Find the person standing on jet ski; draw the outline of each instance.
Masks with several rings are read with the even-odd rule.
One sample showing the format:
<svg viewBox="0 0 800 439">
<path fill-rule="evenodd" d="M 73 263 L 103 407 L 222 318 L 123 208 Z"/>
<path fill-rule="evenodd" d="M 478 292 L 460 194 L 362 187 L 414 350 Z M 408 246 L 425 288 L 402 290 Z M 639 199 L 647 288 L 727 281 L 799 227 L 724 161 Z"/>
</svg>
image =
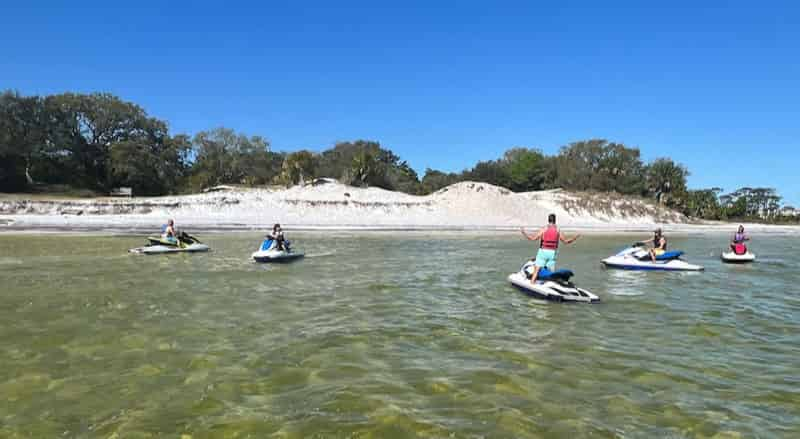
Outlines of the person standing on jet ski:
<svg viewBox="0 0 800 439">
<path fill-rule="evenodd" d="M 667 249 L 667 239 L 663 236 L 661 227 L 654 231 L 654 237 L 651 239 L 642 242 L 642 244 L 653 243 L 653 248 L 649 250 L 649 254 L 652 262 L 655 263 L 657 257 L 665 253 Z"/>
<path fill-rule="evenodd" d="M 531 276 L 531 283 L 534 284 L 541 268 L 546 268 L 551 271 L 554 271 L 557 257 L 559 241 L 566 244 L 570 244 L 577 240 L 580 236 L 579 234 L 571 238 L 567 238 L 559 229 L 556 224 L 556 215 L 551 213 L 548 217 L 548 225 L 540 230 L 535 234 L 527 234 L 524 228 L 520 229 L 523 235 L 529 240 L 540 240 L 540 247 L 537 253 L 534 264 L 534 270 Z"/>
<path fill-rule="evenodd" d="M 734 235 L 730 246 L 734 253 L 739 254 L 736 247 L 740 246 L 744 247 L 745 241 L 749 241 L 750 239 L 745 233 L 743 225 L 740 225 L 737 232 Z M 745 251 L 746 253 L 746 246 Z"/>
<path fill-rule="evenodd" d="M 267 238 L 276 241 L 277 249 L 282 251 L 284 250 L 288 250 L 288 246 L 281 228 L 280 224 L 276 223 L 273 227 L 272 232 L 266 236 Z"/>
</svg>

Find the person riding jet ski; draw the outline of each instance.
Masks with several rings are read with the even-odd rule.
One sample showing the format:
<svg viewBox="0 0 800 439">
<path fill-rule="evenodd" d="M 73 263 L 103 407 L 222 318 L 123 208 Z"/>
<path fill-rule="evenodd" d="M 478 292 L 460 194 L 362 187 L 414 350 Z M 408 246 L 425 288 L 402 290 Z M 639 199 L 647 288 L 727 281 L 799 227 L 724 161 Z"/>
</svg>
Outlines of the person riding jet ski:
<svg viewBox="0 0 800 439">
<path fill-rule="evenodd" d="M 289 241 L 286 240 L 280 224 L 276 223 L 273 227 L 272 231 L 266 236 L 266 239 L 273 240 L 275 243 L 277 249 L 283 251 L 290 251 L 289 247 L 290 245 Z"/>
<path fill-rule="evenodd" d="M 649 254 L 652 262 L 655 263 L 657 257 L 663 255 L 667 250 L 667 239 L 663 236 L 661 227 L 654 231 L 654 237 L 651 239 L 642 242 L 642 244 L 653 243 L 653 248 L 649 250 Z"/>
<path fill-rule="evenodd" d="M 744 227 L 741 224 L 733 237 L 730 245 L 731 249 L 735 254 L 740 255 L 747 253 L 747 248 L 745 242 L 751 240 L 745 233 Z"/>
<path fill-rule="evenodd" d="M 174 219 L 169 219 L 166 225 L 162 230 L 162 238 L 166 241 L 175 243 L 177 245 L 178 241 L 177 234 L 174 227 Z"/>
<path fill-rule="evenodd" d="M 266 263 L 271 262 L 290 262 L 304 257 L 304 253 L 292 251 L 289 240 L 286 240 L 282 230 L 280 224 L 275 224 L 271 232 L 266 236 L 259 249 L 251 255 L 256 262 Z"/>
<path fill-rule="evenodd" d="M 147 237 L 148 244 L 146 246 L 128 250 L 132 253 L 157 254 L 181 252 L 205 252 L 211 250 L 208 246 L 195 237 L 190 235 L 184 231 L 176 231 L 173 220 L 169 218 L 168 223 L 162 226 L 162 232 L 160 235 Z"/>
<path fill-rule="evenodd" d="M 538 231 L 535 235 L 526 233 L 524 228 L 520 229 L 522 234 L 529 240 L 540 240 L 540 246 L 535 259 L 535 266 L 530 278 L 531 284 L 535 284 L 540 268 L 546 268 L 551 271 L 555 271 L 555 267 L 559 242 L 563 242 L 566 244 L 571 244 L 581 236 L 577 235 L 571 238 L 567 238 L 559 229 L 556 224 L 556 215 L 551 213 L 548 217 L 548 225 Z"/>
</svg>

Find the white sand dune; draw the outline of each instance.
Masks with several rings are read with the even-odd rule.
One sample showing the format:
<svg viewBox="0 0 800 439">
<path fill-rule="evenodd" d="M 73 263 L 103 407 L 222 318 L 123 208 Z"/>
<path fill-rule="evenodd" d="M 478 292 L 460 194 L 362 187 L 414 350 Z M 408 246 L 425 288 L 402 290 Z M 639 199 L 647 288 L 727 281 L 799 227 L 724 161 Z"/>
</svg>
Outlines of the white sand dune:
<svg viewBox="0 0 800 439">
<path fill-rule="evenodd" d="M 655 225 L 670 224 L 672 229 L 698 229 L 730 227 L 719 223 L 691 223 L 681 214 L 639 199 L 605 194 L 580 194 L 558 190 L 518 193 L 485 183 L 463 182 L 452 185 L 428 196 L 416 196 L 374 188 L 356 188 L 326 179 L 324 184 L 297 186 L 286 189 L 243 189 L 192 195 L 126 199 L 63 200 L 0 200 L 0 229 L 54 229 L 77 230 L 107 229 L 124 230 L 156 229 L 168 218 L 174 218 L 180 227 L 199 229 L 265 229 L 277 222 L 291 228 L 465 230 L 505 230 L 522 226 L 531 227 L 545 224 L 548 214 L 555 213 L 561 227 L 591 231 L 651 230 Z"/>
</svg>

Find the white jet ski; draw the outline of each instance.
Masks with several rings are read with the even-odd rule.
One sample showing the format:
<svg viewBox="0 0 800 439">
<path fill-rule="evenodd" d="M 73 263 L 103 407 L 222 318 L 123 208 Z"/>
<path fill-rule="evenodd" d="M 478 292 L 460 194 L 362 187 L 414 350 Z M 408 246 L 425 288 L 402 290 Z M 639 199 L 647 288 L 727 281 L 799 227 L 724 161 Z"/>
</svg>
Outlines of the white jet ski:
<svg viewBox="0 0 800 439">
<path fill-rule="evenodd" d="M 540 269 L 535 284 L 531 283 L 530 278 L 534 268 L 534 261 L 529 261 L 517 272 L 509 275 L 508 279 L 511 284 L 525 293 L 535 297 L 558 302 L 577 302 L 592 303 L 599 302 L 600 298 L 587 290 L 576 287 L 569 279 L 575 274 L 570 270 L 562 269 L 551 272 L 545 268 Z"/>
<path fill-rule="evenodd" d="M 625 249 L 614 255 L 602 260 L 602 262 L 606 267 L 611 268 L 631 270 L 650 270 L 673 271 L 703 271 L 704 267 L 688 263 L 680 258 L 685 253 L 681 251 L 668 251 L 656 257 L 656 261 L 652 262 L 648 251 L 639 242 L 630 247 Z"/>
<path fill-rule="evenodd" d="M 737 244 L 735 248 L 730 249 L 730 251 L 724 252 L 721 254 L 721 258 L 722 262 L 727 263 L 749 263 L 755 261 L 756 257 L 744 244 Z"/>
<path fill-rule="evenodd" d="M 262 263 L 281 263 L 294 261 L 304 257 L 304 253 L 292 251 L 288 241 L 284 241 L 284 249 L 278 249 L 277 242 L 271 239 L 265 239 L 258 251 L 257 251 L 252 254 L 252 258 L 257 262 Z"/>
<path fill-rule="evenodd" d="M 202 243 L 196 238 L 183 232 L 182 231 L 177 240 L 171 240 L 160 237 L 148 237 L 148 244 L 147 246 L 130 249 L 128 252 L 140 254 L 160 254 L 208 252 L 211 248 L 207 245 Z"/>
</svg>

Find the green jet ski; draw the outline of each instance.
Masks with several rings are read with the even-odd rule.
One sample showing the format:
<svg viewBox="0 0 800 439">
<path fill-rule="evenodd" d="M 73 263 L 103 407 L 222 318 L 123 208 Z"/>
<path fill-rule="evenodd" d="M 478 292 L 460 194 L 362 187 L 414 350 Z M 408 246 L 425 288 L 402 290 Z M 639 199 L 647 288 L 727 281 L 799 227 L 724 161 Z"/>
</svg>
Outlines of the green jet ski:
<svg viewBox="0 0 800 439">
<path fill-rule="evenodd" d="M 211 248 L 207 245 L 202 243 L 196 238 L 184 232 L 180 232 L 176 240 L 162 237 L 155 237 L 151 236 L 147 238 L 148 244 L 147 246 L 130 249 L 128 252 L 140 254 L 158 254 L 181 253 L 185 253 L 208 252 Z"/>
</svg>

